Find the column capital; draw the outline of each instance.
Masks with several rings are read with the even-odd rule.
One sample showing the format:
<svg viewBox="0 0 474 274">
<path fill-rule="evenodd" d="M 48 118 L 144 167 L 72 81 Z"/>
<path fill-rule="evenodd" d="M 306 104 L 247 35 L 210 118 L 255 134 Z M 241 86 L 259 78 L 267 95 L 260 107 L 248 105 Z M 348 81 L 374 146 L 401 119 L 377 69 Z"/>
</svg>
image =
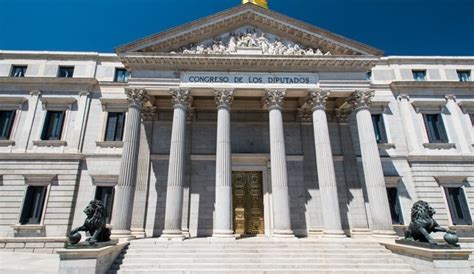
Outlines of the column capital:
<svg viewBox="0 0 474 274">
<path fill-rule="evenodd" d="M 353 106 L 356 111 L 360 109 L 367 108 L 368 108 L 375 94 L 375 90 L 357 90 L 353 92 L 353 93 L 348 99 L 347 97 L 347 102 Z"/>
<path fill-rule="evenodd" d="M 312 121 L 312 111 L 310 109 L 306 108 L 298 108 L 297 111 L 298 116 L 301 120 L 302 123 L 311 123 Z"/>
<path fill-rule="evenodd" d="M 218 109 L 223 108 L 230 109 L 233 101 L 234 90 L 232 89 L 217 89 L 219 90 L 215 90 L 214 95 L 215 93 L 215 101 Z"/>
<path fill-rule="evenodd" d="M 398 100 L 405 100 L 410 101 L 410 96 L 406 94 L 401 94 L 398 96 Z"/>
<path fill-rule="evenodd" d="M 313 89 L 314 90 L 309 90 L 309 95 L 307 99 L 308 104 L 311 106 L 312 111 L 319 109 L 325 110 L 326 108 L 326 104 L 328 97 L 329 99 L 330 92 L 329 90 Z"/>
<path fill-rule="evenodd" d="M 335 110 L 335 114 L 339 122 L 346 123 L 349 117 L 352 113 L 352 110 L 349 108 L 338 108 Z"/>
<path fill-rule="evenodd" d="M 80 97 L 85 96 L 89 96 L 90 94 L 90 92 L 88 91 L 80 91 L 79 94 L 79 96 L 82 96 Z"/>
<path fill-rule="evenodd" d="M 456 102 L 456 96 L 452 94 L 449 94 L 445 96 L 446 101 L 448 101 L 452 100 L 452 101 Z"/>
<path fill-rule="evenodd" d="M 39 96 L 43 93 L 39 90 L 32 90 L 31 92 L 30 90 L 30 95 L 33 96 Z"/>
<path fill-rule="evenodd" d="M 141 107 L 139 108 L 143 107 L 144 103 L 148 101 L 149 100 L 149 96 L 146 90 L 145 89 L 135 88 L 128 88 L 124 90 L 127 97 L 127 99 L 130 105 L 135 105 Z"/>
<path fill-rule="evenodd" d="M 174 108 L 182 108 L 186 110 L 190 108 L 192 103 L 192 97 L 190 93 L 190 90 L 184 89 L 172 89 L 171 88 L 170 93 L 172 97 L 172 101 Z"/>
<path fill-rule="evenodd" d="M 143 108 L 141 114 L 142 120 L 145 122 L 149 122 L 153 121 L 155 114 L 156 116 L 157 111 L 157 107 L 151 106 L 147 106 Z"/>
<path fill-rule="evenodd" d="M 265 97 L 264 95 L 263 101 L 266 107 L 267 107 L 271 110 L 272 109 L 281 109 L 283 108 L 284 98 L 286 95 L 286 90 L 280 89 L 267 89 L 265 92 Z"/>
</svg>

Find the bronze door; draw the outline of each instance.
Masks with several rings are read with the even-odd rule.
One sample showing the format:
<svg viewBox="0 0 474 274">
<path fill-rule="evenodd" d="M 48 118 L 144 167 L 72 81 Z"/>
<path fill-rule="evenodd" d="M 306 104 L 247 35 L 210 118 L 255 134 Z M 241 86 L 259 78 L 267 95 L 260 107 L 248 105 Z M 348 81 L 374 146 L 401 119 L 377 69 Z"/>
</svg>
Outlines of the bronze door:
<svg viewBox="0 0 474 274">
<path fill-rule="evenodd" d="M 264 234 L 264 220 L 263 197 L 263 191 L 262 176 L 261 172 L 233 172 L 233 177 L 232 181 L 233 187 L 233 211 L 234 229 L 236 234 L 245 235 L 251 235 Z"/>
</svg>

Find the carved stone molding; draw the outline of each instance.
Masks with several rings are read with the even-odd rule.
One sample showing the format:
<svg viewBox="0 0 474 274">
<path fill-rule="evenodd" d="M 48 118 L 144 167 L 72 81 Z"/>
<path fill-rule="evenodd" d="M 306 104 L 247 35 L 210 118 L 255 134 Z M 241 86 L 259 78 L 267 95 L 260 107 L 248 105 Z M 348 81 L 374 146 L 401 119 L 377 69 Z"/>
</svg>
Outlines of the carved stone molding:
<svg viewBox="0 0 474 274">
<path fill-rule="evenodd" d="M 362 108 L 368 108 L 370 105 L 375 94 L 375 90 L 356 90 L 348 99 L 347 97 L 347 102 L 353 106 L 355 110 L 358 110 Z"/>
<path fill-rule="evenodd" d="M 172 103 L 175 108 L 180 107 L 186 109 L 186 110 L 190 108 L 192 104 L 192 97 L 189 90 L 183 89 L 173 89 L 169 91 L 172 97 Z"/>
<path fill-rule="evenodd" d="M 190 44 L 175 51 L 171 51 L 172 54 L 205 54 L 222 55 L 235 54 L 243 50 L 254 50 L 264 55 L 280 55 L 293 56 L 297 55 L 316 56 L 327 56 L 332 55 L 330 51 L 323 53 L 320 49 L 316 49 L 304 46 L 298 43 L 283 40 L 279 37 L 251 28 L 222 35 L 211 40 L 205 41 L 198 44 Z"/>
<path fill-rule="evenodd" d="M 215 93 L 215 98 L 216 104 L 218 108 L 229 108 L 229 110 L 231 106 L 233 101 L 233 97 L 234 91 L 231 89 L 223 89 L 221 90 L 216 90 Z"/>
<path fill-rule="evenodd" d="M 311 123 L 312 121 L 312 110 L 307 108 L 298 108 L 297 111 L 298 116 L 301 120 L 301 122 L 306 123 Z"/>
<path fill-rule="evenodd" d="M 31 92 L 30 90 L 30 95 L 33 96 L 39 96 L 43 93 L 39 90 L 32 90 Z"/>
<path fill-rule="evenodd" d="M 352 113 L 352 110 L 348 108 L 337 108 L 339 109 L 335 109 L 335 116 L 337 117 L 338 121 L 342 123 L 346 123 Z"/>
<path fill-rule="evenodd" d="M 318 89 L 314 90 L 310 90 L 309 93 L 308 99 L 308 103 L 313 111 L 318 110 L 316 109 L 321 109 L 325 110 L 326 106 L 327 99 L 329 98 L 330 92 L 331 91 L 325 90 Z"/>
<path fill-rule="evenodd" d="M 284 98 L 286 96 L 286 92 L 285 90 L 277 89 L 267 89 L 263 101 L 266 107 L 271 110 L 277 108 L 277 109 L 281 109 L 283 108 Z"/>
<path fill-rule="evenodd" d="M 410 96 L 406 94 L 401 94 L 398 96 L 398 100 L 405 100 L 410 101 Z"/>
<path fill-rule="evenodd" d="M 141 113 L 143 122 L 144 121 L 147 122 L 153 121 L 154 118 L 157 112 L 157 107 L 149 106 L 143 108 Z"/>
<path fill-rule="evenodd" d="M 131 88 L 130 88 L 125 90 L 125 93 L 127 97 L 129 104 L 133 104 L 139 106 L 139 107 L 143 107 L 144 103 L 145 103 L 149 100 L 149 96 L 146 90 L 145 89 Z"/>
</svg>

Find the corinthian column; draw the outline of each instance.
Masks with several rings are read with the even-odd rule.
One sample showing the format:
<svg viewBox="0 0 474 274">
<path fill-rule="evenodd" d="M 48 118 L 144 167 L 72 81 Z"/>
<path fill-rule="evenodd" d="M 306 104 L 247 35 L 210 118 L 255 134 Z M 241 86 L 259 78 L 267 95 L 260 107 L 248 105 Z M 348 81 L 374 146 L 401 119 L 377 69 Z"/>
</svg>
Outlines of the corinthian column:
<svg viewBox="0 0 474 274">
<path fill-rule="evenodd" d="M 121 160 L 120 171 L 116 188 L 113 208 L 112 223 L 112 236 L 115 238 L 133 238 L 130 231 L 137 173 L 137 167 L 140 137 L 141 112 L 144 102 L 148 99 L 148 95 L 144 89 L 127 89 L 126 94 L 129 103 L 125 126 L 126 132 L 124 139 L 123 151 Z"/>
<path fill-rule="evenodd" d="M 233 90 L 220 90 L 215 92 L 215 98 L 218 110 L 216 156 L 216 173 L 215 206 L 215 216 L 213 233 L 213 237 L 217 237 L 234 238 L 232 214 L 232 167 L 230 119 L 230 110 L 233 98 Z"/>
<path fill-rule="evenodd" d="M 381 162 L 372 122 L 371 114 L 369 110 L 369 106 L 374 95 L 374 90 L 363 91 L 359 90 L 353 93 L 351 97 L 348 98 L 348 102 L 355 108 L 357 123 L 360 147 L 366 188 L 368 197 L 372 220 L 372 229 L 375 235 L 384 236 L 391 236 L 395 235 L 393 229 L 385 183 L 382 164 Z"/>
<path fill-rule="evenodd" d="M 346 237 L 342 229 L 336 180 L 334 165 L 327 120 L 326 111 L 326 102 L 329 95 L 329 91 L 318 90 L 310 91 L 310 96 L 308 102 L 312 108 L 314 136 L 318 177 L 320 191 L 321 197 L 324 226 L 324 234 L 329 237 Z"/>
<path fill-rule="evenodd" d="M 269 108 L 270 131 L 271 172 L 273 209 L 273 224 L 274 222 L 273 233 L 273 237 L 294 237 L 293 231 L 291 229 L 291 222 L 288 184 L 286 158 L 282 113 L 283 101 L 287 91 L 281 90 L 267 90 L 264 99 L 264 104 Z"/>
<path fill-rule="evenodd" d="M 185 139 L 186 117 L 187 110 L 191 105 L 191 96 L 189 90 L 183 90 L 179 89 L 170 91 L 174 108 L 172 131 L 170 151 L 166 199 L 165 222 L 164 230 L 161 236 L 162 238 L 171 239 L 173 238 L 184 239 L 181 227 L 182 221 L 183 186 L 185 151 L 186 137 Z"/>
<path fill-rule="evenodd" d="M 157 111 L 157 107 L 151 107 L 147 106 L 142 109 L 142 119 L 140 139 L 139 153 L 137 167 L 137 179 L 133 211 L 131 230 L 133 235 L 137 238 L 145 238 L 145 217 L 147 202 L 147 195 L 149 183 L 150 161 L 150 152 L 152 135 L 153 125 L 153 120 Z"/>
</svg>

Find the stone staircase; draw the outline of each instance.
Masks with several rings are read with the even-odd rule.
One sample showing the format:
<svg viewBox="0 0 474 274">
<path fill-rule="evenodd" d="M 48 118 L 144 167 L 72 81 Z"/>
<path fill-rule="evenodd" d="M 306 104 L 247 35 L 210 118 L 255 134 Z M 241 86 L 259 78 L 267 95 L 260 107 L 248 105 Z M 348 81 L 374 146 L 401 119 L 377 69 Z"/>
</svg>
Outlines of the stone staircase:
<svg viewBox="0 0 474 274">
<path fill-rule="evenodd" d="M 233 241 L 222 241 L 202 238 L 188 240 L 181 242 L 168 242 L 157 239 L 145 239 L 132 241 L 128 248 L 120 254 L 107 274 L 159 273 L 291 273 L 416 273 L 409 265 L 396 255 L 387 250 L 377 242 L 349 239 L 299 239 L 280 241 L 271 240 L 266 238 L 251 238 Z"/>
</svg>

